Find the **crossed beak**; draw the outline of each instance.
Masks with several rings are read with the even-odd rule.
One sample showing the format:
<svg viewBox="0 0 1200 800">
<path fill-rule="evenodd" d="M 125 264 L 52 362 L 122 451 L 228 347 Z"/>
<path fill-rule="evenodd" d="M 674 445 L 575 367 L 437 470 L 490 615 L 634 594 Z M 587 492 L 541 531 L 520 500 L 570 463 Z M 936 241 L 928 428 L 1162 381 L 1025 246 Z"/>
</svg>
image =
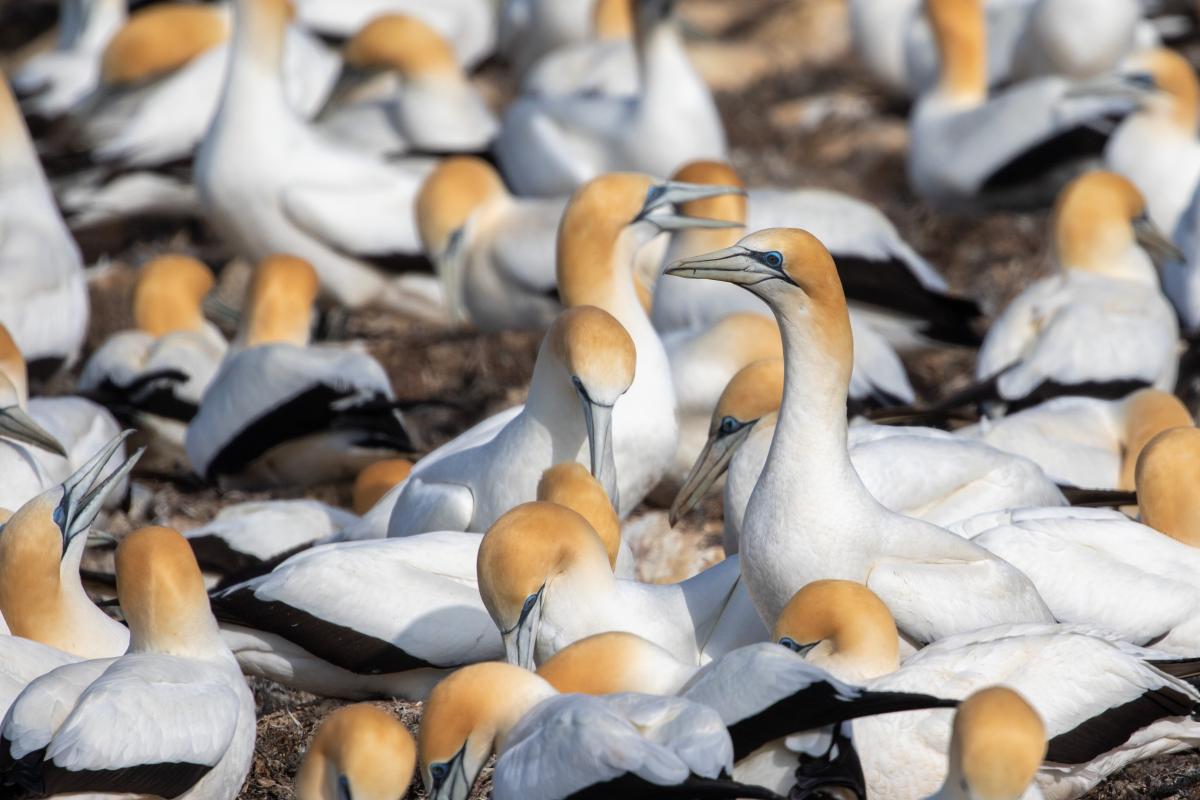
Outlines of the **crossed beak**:
<svg viewBox="0 0 1200 800">
<path fill-rule="evenodd" d="M 687 278 L 708 279 L 722 281 L 746 286 L 750 286 L 775 278 L 783 278 L 782 274 L 772 270 L 753 257 L 752 251 L 739 245 L 701 255 L 677 260 L 667 267 L 665 274 Z"/>
<path fill-rule="evenodd" d="M 1184 261 L 1185 257 L 1181 250 L 1173 243 L 1167 235 L 1150 220 L 1148 216 L 1143 215 L 1133 221 L 1133 225 L 1136 241 L 1147 253 L 1155 264 L 1162 264 L 1171 262 Z"/>
<path fill-rule="evenodd" d="M 669 524 L 673 526 L 702 500 L 710 488 L 726 471 L 733 455 L 747 437 L 754 426 L 754 422 L 750 422 L 727 434 L 720 432 L 711 435 L 673 501 L 669 514 Z"/>
<path fill-rule="evenodd" d="M 113 488 L 128 475 L 144 451 L 140 449 L 127 459 L 107 476 L 101 477 L 105 467 L 122 444 L 134 431 L 126 430 L 114 438 L 75 473 L 62 483 L 63 494 L 54 517 L 62 532 L 64 549 L 74 537 L 87 531 L 98 515 L 104 501 Z"/>
<path fill-rule="evenodd" d="M 576 389 L 581 401 L 588 437 L 591 473 L 604 489 L 614 509 L 619 510 L 619 492 L 613 445 L 612 420 L 614 406 L 602 404 L 592 400 L 581 383 L 576 382 Z"/>
<path fill-rule="evenodd" d="M 535 669 L 534 661 L 536 644 L 539 631 L 545 585 L 544 583 L 535 594 L 529 596 L 526 600 L 516 625 L 509 629 L 501 631 L 507 662 L 529 670 Z"/>
<path fill-rule="evenodd" d="M 61 443 L 17 405 L 0 408 L 0 436 L 30 445 L 65 458 L 67 454 Z"/>
<path fill-rule="evenodd" d="M 662 231 L 672 231 L 693 228 L 741 228 L 743 223 L 686 216 L 674 212 L 671 207 L 684 202 L 718 196 L 731 195 L 744 195 L 745 191 L 737 187 L 689 183 L 670 181 L 653 186 L 649 191 L 645 203 L 634 221 L 646 221 Z M 652 213 L 662 209 L 662 213 Z"/>
</svg>

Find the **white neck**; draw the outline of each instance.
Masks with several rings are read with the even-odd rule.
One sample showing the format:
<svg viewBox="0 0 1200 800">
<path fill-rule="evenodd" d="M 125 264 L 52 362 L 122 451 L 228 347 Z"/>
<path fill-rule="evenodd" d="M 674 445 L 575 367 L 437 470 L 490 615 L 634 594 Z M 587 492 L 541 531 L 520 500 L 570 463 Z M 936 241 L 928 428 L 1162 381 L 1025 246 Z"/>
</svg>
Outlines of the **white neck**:
<svg viewBox="0 0 1200 800">
<path fill-rule="evenodd" d="M 228 120 L 228 124 L 241 128 L 252 125 L 269 131 L 272 127 L 272 121 L 291 116 L 290 107 L 287 102 L 282 79 L 282 70 L 285 29 L 279 27 L 250 0 L 240 0 L 236 6 L 234 31 L 221 103 L 214 127 Z"/>
<path fill-rule="evenodd" d="M 552 463 L 577 460 L 587 439 L 587 431 L 581 401 L 562 365 L 548 352 L 549 346 L 544 343 L 538 356 L 522 416 L 543 427 L 549 433 L 553 449 Z"/>
<path fill-rule="evenodd" d="M 794 307 L 786 311 L 775 311 L 783 341 L 785 368 L 784 392 L 772 443 L 763 472 L 763 480 L 776 473 L 785 473 L 794 490 L 801 488 L 808 495 L 831 490 L 871 498 L 851 465 L 847 447 L 846 403 L 848 384 L 843 376 L 846 370 L 834 363 L 813 334 L 812 321 L 804 309 Z"/>
</svg>

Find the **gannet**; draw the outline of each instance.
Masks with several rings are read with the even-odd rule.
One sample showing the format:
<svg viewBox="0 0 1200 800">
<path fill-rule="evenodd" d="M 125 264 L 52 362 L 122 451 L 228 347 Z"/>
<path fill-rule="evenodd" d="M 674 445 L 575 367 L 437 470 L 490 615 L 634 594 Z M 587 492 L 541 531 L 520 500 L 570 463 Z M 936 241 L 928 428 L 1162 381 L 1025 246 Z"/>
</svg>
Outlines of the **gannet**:
<svg viewBox="0 0 1200 800">
<path fill-rule="evenodd" d="M 862 779 L 851 741 L 837 731 L 843 722 L 860 717 L 924 708 L 953 707 L 958 703 L 930 696 L 899 693 L 873 693 L 839 681 L 796 654 L 773 643 L 764 642 L 740 648 L 703 667 L 678 661 L 668 651 L 634 634 L 613 632 L 593 635 L 564 648 L 539 667 L 536 673 L 560 692 L 606 695 L 622 692 L 676 695 L 717 710 L 730 733 L 734 751 L 733 780 L 768 788 L 782 795 L 798 784 L 811 793 L 820 785 L 848 783 L 861 789 Z"/>
<path fill-rule="evenodd" d="M 617 318 L 633 338 L 638 355 L 634 382 L 614 414 L 614 454 L 621 485 L 620 510 L 625 517 L 665 475 L 675 451 L 678 434 L 675 394 L 666 351 L 647 314 L 639 289 L 637 272 L 639 251 L 653 248 L 658 232 L 695 228 L 728 227 L 729 223 L 679 214 L 661 214 L 654 211 L 661 206 L 741 191 L 735 187 L 707 186 L 677 182 L 658 184 L 645 175 L 621 173 L 600 176 L 579 189 L 568 204 L 560 229 L 557 254 L 557 274 L 560 300 L 567 306 L 590 304 L 607 310 Z"/>
<path fill-rule="evenodd" d="M 675 234 L 665 262 L 733 245 L 743 233 L 775 227 L 802 227 L 821 240 L 834 258 L 851 310 L 856 342 L 864 336 L 883 337 L 894 347 L 906 351 L 935 344 L 978 345 L 981 337 L 973 328 L 981 313 L 976 303 L 952 293 L 943 276 L 904 240 L 891 222 L 872 205 L 832 190 L 752 187 L 745 196 L 726 195 L 690 202 L 680 208 L 685 215 L 741 222 L 745 230 L 685 230 Z M 724 285 L 681 280 L 663 275 L 655 286 L 652 320 L 661 331 L 695 327 L 714 320 L 714 314 L 756 309 L 766 314 L 766 306 L 753 296 Z M 684 165 L 672 178 L 685 182 L 745 187 L 736 171 L 727 162 L 699 161 Z M 902 368 L 893 354 L 889 360 L 866 361 L 856 352 L 856 370 L 881 383 L 881 388 L 902 396 L 912 396 L 911 386 L 885 378 Z"/>
<path fill-rule="evenodd" d="M 387 14 L 373 19 L 346 44 L 343 53 L 346 66 L 355 73 L 353 77 L 343 76 L 342 102 L 336 96 L 318 121 L 318 128 L 331 138 L 361 151 L 386 156 L 412 151 L 439 154 L 485 151 L 498 128 L 498 123 L 456 59 L 449 43 L 417 17 L 400 14 Z"/>
<path fill-rule="evenodd" d="M 614 413 L 634 379 L 636 356 L 633 339 L 611 315 L 594 307 L 582 306 L 564 311 L 546 335 L 538 354 L 527 402 L 514 417 L 499 419 L 503 427 L 476 445 L 473 430 L 441 449 L 418 461 L 395 500 L 387 535 L 401 537 L 428 531 L 449 530 L 484 532 L 504 511 L 533 498 L 543 470 L 565 459 L 585 459 L 615 504 L 621 476 L 614 459 Z"/>
<path fill-rule="evenodd" d="M 414 449 L 394 400 L 394 394 L 383 368 L 369 355 L 353 348 L 309 345 L 311 319 L 318 290 L 316 271 L 306 262 L 292 256 L 271 256 L 259 263 L 237 339 L 203 396 L 198 411 L 188 427 L 185 446 L 194 470 L 207 481 L 230 485 L 304 485 L 350 475 L 383 456 Z"/>
<path fill-rule="evenodd" d="M 563 194 L 602 173 L 619 170 L 636 170 L 659 176 L 669 175 L 684 162 L 705 158 L 725 159 L 727 147 L 724 130 L 710 91 L 688 60 L 672 10 L 673 0 L 638 0 L 635 9 L 639 71 L 639 93 L 628 97 L 592 96 L 521 96 L 506 109 L 494 150 L 508 183 L 520 194 L 546 195 Z"/>
<path fill-rule="evenodd" d="M 103 671 L 91 681 L 70 681 L 71 677 L 95 669 L 96 661 L 63 666 L 32 683 L 18 698 L 5 721 L 0 744 L 8 764 L 0 780 L 21 786 L 37 796 L 79 793 L 143 795 L 201 800 L 234 800 L 250 768 L 255 738 L 255 702 L 211 615 L 200 572 L 183 537 L 168 528 L 142 528 L 123 538 L 116 551 L 117 589 L 123 613 L 130 626 L 129 652 L 111 661 L 103 660 Z"/>
<path fill-rule="evenodd" d="M 1035 463 L 979 442 L 968 441 L 936 429 L 860 424 L 849 427 L 848 445 L 851 462 L 870 494 L 889 510 L 944 526 L 985 511 L 1032 505 L 1047 506 L 1066 504 L 1063 494 Z M 752 363 L 731 380 L 712 415 L 706 443 L 670 508 L 672 524 L 697 504 L 708 489 L 728 470 L 724 491 L 724 544 L 727 555 L 737 552 L 744 514 L 773 440 L 777 412 L 783 395 L 784 367 L 780 359 Z"/>
<path fill-rule="evenodd" d="M 246 502 L 225 506 L 210 522 L 184 532 L 206 577 L 213 576 L 220 584 L 231 578 L 240 580 L 267 569 L 273 560 L 333 535 L 356 522 L 359 516 L 318 501 L 307 499 L 290 499 Z"/>
<path fill-rule="evenodd" d="M 981 0 L 926 0 L 925 4 L 941 56 L 940 81 L 917 100 L 909 120 L 910 139 L 908 169 L 910 184 L 919 198 L 947 210 L 983 210 L 995 207 L 1036 207 L 1049 204 L 1064 183 L 1081 170 L 1097 162 L 1104 151 L 1112 124 L 1134 110 L 1137 100 L 1081 91 L 1078 83 L 1061 77 L 1044 77 L 1024 82 L 989 98 L 986 65 L 985 23 Z"/>
<path fill-rule="evenodd" d="M 197 198 L 186 167 L 218 108 L 223 77 L 230 57 L 228 7 L 177 3 L 139 9 L 112 39 L 104 52 L 101 84 L 71 110 L 72 144 L 98 166 L 75 175 L 56 190 L 73 227 L 82 228 L 125 217 L 151 214 L 158 217 L 189 216 L 198 214 Z M 283 60 L 284 88 L 289 104 L 307 119 L 323 105 L 337 78 L 341 60 L 312 35 L 294 25 L 286 30 Z"/>
<path fill-rule="evenodd" d="M 1059 272 L 1035 282 L 1013 299 L 990 328 L 976 361 L 976 375 L 980 384 L 964 392 L 976 400 L 997 400 L 1017 409 L 1059 395 L 1088 395 L 1113 399 L 1148 385 L 1169 392 L 1176 382 L 1178 327 L 1173 309 L 1160 291 L 1153 260 L 1177 252 L 1166 237 L 1145 218 L 1145 202 L 1132 182 L 1108 172 L 1090 172 L 1074 180 L 1063 192 L 1056 207 L 1053 226 L 1053 247 Z"/>
<path fill-rule="evenodd" d="M 420 253 L 413 211 L 415 196 L 431 164 L 414 161 L 388 161 L 341 146 L 320 135 L 288 105 L 281 79 L 284 38 L 289 12 L 285 0 L 236 0 L 232 52 L 219 108 L 195 158 L 195 182 L 206 217 L 234 251 L 255 261 L 277 252 L 294 254 L 314 264 L 324 289 L 346 305 L 359 306 L 372 302 L 403 307 L 424 316 L 439 316 L 437 286 L 428 276 L 412 275 L 390 278 L 377 267 L 382 259 L 409 258 Z"/>
<path fill-rule="evenodd" d="M 55 44 L 52 49 L 35 55 L 12 72 L 12 85 L 29 113 L 48 118 L 56 118 L 94 88 L 100 77 L 102 51 L 108 41 L 124 22 L 127 14 L 126 0 L 60 0 L 58 30 Z"/>
<path fill-rule="evenodd" d="M 440 529 L 467 529 L 482 532 L 503 512 L 530 498 L 540 471 L 566 456 L 563 452 L 547 453 L 546 431 L 569 435 L 571 448 L 581 446 L 583 429 L 578 427 L 579 387 L 562 379 L 573 374 L 587 394 L 585 410 L 597 426 L 587 434 L 599 444 L 611 430 L 613 467 L 607 467 L 602 482 L 623 515 L 628 514 L 663 476 L 674 451 L 678 428 L 673 390 L 666 353 L 638 297 L 632 263 L 638 251 L 661 231 L 711 223 L 665 212 L 668 205 L 731 190 L 727 187 L 703 187 L 677 183 L 656 184 L 647 176 L 620 173 L 603 176 L 582 187 L 570 200 L 558 235 L 557 280 L 560 298 L 565 306 L 594 306 L 609 313 L 571 314 L 573 334 L 566 327 L 544 339 L 527 404 L 490 417 L 418 462 L 407 485 L 392 498 L 395 507 L 388 533 L 393 536 Z M 596 345 L 579 345 L 585 324 L 607 332 L 596 340 L 611 354 L 604 360 L 585 360 L 586 353 Z M 503 458 L 506 479 L 483 478 L 501 462 L 499 452 L 514 447 L 537 448 L 534 460 Z M 485 514 L 476 510 L 472 491 L 486 492 Z M 608 454 L 588 449 L 595 470 L 602 466 Z M 611 323 L 615 320 L 623 330 L 619 336 Z M 617 403 L 611 411 L 601 406 Z"/>
<path fill-rule="evenodd" d="M 539 57 L 521 76 L 521 90 L 522 94 L 562 96 L 581 93 L 626 96 L 637 94 L 639 80 L 637 56 L 633 43 L 633 0 L 595 0 L 592 6 L 590 37 L 580 41 L 565 42 Z"/>
<path fill-rule="evenodd" d="M 184 532 L 207 579 L 222 587 L 244 581 L 268 571 L 287 557 L 315 544 L 341 540 L 342 532 L 359 527 L 362 523 L 361 515 L 367 513 L 379 498 L 408 477 L 412 464 L 404 459 L 387 459 L 370 464 L 358 473 L 353 488 L 353 513 L 312 499 L 293 499 L 254 501 L 224 506 L 210 522 Z M 374 536 L 363 535 L 346 538 L 383 538 L 386 534 L 386 520 Z"/>
<path fill-rule="evenodd" d="M 655 491 L 655 498 L 668 502 L 684 483 L 695 460 L 704 447 L 712 414 L 728 382 L 747 365 L 766 359 L 782 359 L 782 347 L 778 327 L 770 315 L 752 312 L 735 312 L 696 332 L 674 331 L 663 335 L 676 394 L 680 434 L 672 464 Z"/>
<path fill-rule="evenodd" d="M 1200 430 L 1190 427 L 1169 429 L 1155 436 L 1142 450 L 1135 473 L 1142 523 L 1134 522 L 1115 511 L 1095 509 L 1027 508 L 986 514 L 957 523 L 952 528 L 1022 570 L 1036 586 L 1057 619 L 1064 622 L 1092 624 L 1120 635 L 1124 640 L 1183 655 L 1193 655 L 1200 646 L 1200 629 L 1196 611 L 1200 596 L 1195 570 L 1200 569 L 1200 512 L 1191 492 L 1200 452 Z M 1139 597 L 1137 604 L 1120 602 L 1121 597 Z"/>
<path fill-rule="evenodd" d="M 1139 109 L 1124 119 L 1114 132 L 1105 150 L 1106 168 L 1130 180 L 1146 199 L 1146 214 L 1161 231 L 1173 236 L 1200 180 L 1200 143 L 1197 139 L 1197 127 L 1200 122 L 1200 86 L 1191 63 L 1174 51 L 1164 48 L 1145 52 L 1128 60 L 1113 80 L 1112 91 L 1117 94 L 1136 91 L 1141 98 Z"/>
<path fill-rule="evenodd" d="M 65 457 L 67 453 L 63 445 L 26 410 L 29 403 L 26 364 L 20 351 L 7 328 L 0 322 L 0 439 L 34 447 L 46 452 Z M 21 447 L 6 451 L 6 460 L 24 458 L 32 469 L 36 466 L 33 461 L 36 457 Z M 10 471 L 5 470 L 5 482 L 15 479 Z M 6 501 L 5 505 L 15 507 L 20 504 Z"/>
<path fill-rule="evenodd" d="M 978 690 L 962 701 L 954 717 L 949 750 L 950 762 L 943 785 L 929 800 L 969 800 L 976 797 L 986 797 L 992 800 L 1021 800 L 1028 797 L 1039 798 L 1040 791 L 1030 788 L 1047 751 L 1045 726 L 1037 712 L 1019 693 L 1001 685 Z"/>
<path fill-rule="evenodd" d="M 562 308 L 556 296 L 555 254 L 559 223 L 568 198 L 518 198 L 509 193 L 496 170 L 484 160 L 467 155 L 445 158 L 425 180 L 418 195 L 415 209 L 417 226 L 425 252 L 433 262 L 443 286 L 445 302 L 453 318 L 466 320 L 482 331 L 547 327 Z"/>
<path fill-rule="evenodd" d="M 326 37 L 348 39 L 374 19 L 387 14 L 403 14 L 412 16 L 432 27 L 453 46 L 458 59 L 464 66 L 473 68 L 492 54 L 496 43 L 497 15 L 495 4 L 486 0 L 440 0 L 436 4 L 423 0 L 357 0 L 350 4 L 342 0 L 297 0 L 294 4 L 298 23 Z"/>
<path fill-rule="evenodd" d="M 397 800 L 405 796 L 415 771 L 417 745 L 408 730 L 388 712 L 367 704 L 357 704 L 332 711 L 322 722 L 308 748 L 295 780 L 297 800 Z"/>
<path fill-rule="evenodd" d="M 82 587 L 78 573 L 89 529 L 110 490 L 130 471 L 141 453 L 136 453 L 107 476 L 102 473 L 128 435 L 129 431 L 113 440 L 68 480 L 24 503 L 0 529 L 0 613 L 11 633 L 84 658 L 101 658 L 123 654 L 128 642 L 128 630 L 93 604 Z"/>
<path fill-rule="evenodd" d="M 732 766 L 733 749 L 718 712 L 682 698 L 629 694 L 608 698 L 574 694 L 561 695 L 539 676 L 509 664 L 487 663 L 463 668 L 436 686 L 424 708 L 419 738 L 420 768 L 430 800 L 466 800 L 491 753 L 498 753 L 492 786 L 495 800 L 556 800 L 610 791 L 613 784 L 661 794 L 685 791 L 707 797 L 777 798 L 773 792 L 723 779 Z"/>
<path fill-rule="evenodd" d="M 355 479 L 352 495 L 352 507 L 355 514 L 361 516 L 369 512 L 384 495 L 408 478 L 413 468 L 412 462 L 406 459 L 383 459 L 367 466 L 359 472 Z"/>
<path fill-rule="evenodd" d="M 507 661 L 530 669 L 566 646 L 595 633 L 616 630 L 637 634 L 667 649 L 676 659 L 691 664 L 703 663 L 734 648 L 762 640 L 764 631 L 754 618 L 754 610 L 740 599 L 737 558 L 730 558 L 679 584 L 653 585 L 615 578 L 602 540 L 584 517 L 555 503 L 535 502 L 520 505 L 501 517 L 484 536 L 478 555 L 478 583 L 484 605 L 502 636 Z"/>
<path fill-rule="evenodd" d="M 76 396 L 28 397 L 28 380 L 26 362 L 7 328 L 0 322 L 0 441 L 0 473 L 5 477 L 0 484 L 0 503 L 15 509 L 39 493 L 65 480 L 121 431 L 116 421 L 109 412 L 91 400 Z M 124 500 L 127 490 L 126 481 L 121 479 L 110 494 L 105 507 L 115 506 Z M 105 470 L 106 474 L 118 468 L 115 462 Z"/>
<path fill-rule="evenodd" d="M 987 79 L 990 85 L 1012 84 L 1038 75 L 1058 75 L 1080 79 L 1096 77 L 1116 67 L 1124 56 L 1146 43 L 1158 40 L 1149 24 L 1142 21 L 1138 0 L 1114 0 L 1098 6 L 1088 0 L 986 0 L 984 6 L 987 22 Z M 937 81 L 938 58 L 932 30 L 921 13 L 921 0 L 851 0 L 849 7 L 852 33 L 857 54 L 874 77 L 894 94 L 915 97 Z"/>
<path fill-rule="evenodd" d="M 847 450 L 846 400 L 854 349 L 845 301 L 833 260 L 817 239 L 796 229 L 769 229 L 748 236 L 732 248 L 675 262 L 667 273 L 739 283 L 766 301 L 775 313 L 783 336 L 785 365 L 784 393 L 770 452 L 748 506 L 739 541 L 742 574 L 761 619 L 773 621 L 795 591 L 813 580 L 835 577 L 862 582 L 880 594 L 896 616 L 908 640 L 927 642 L 990 624 L 1053 621 L 1049 611 L 1027 578 L 1007 563 L 935 525 L 892 513 L 870 495 L 851 463 Z"/>
<path fill-rule="evenodd" d="M 176 463 L 185 463 L 184 442 L 188 422 L 195 416 L 202 397 L 226 353 L 227 343 L 218 328 L 204 318 L 203 305 L 214 285 L 213 273 L 201 261 L 182 255 L 163 255 L 145 264 L 139 272 L 133 298 L 134 329 L 114 334 L 86 361 L 77 388 L 105 404 L 137 427 L 149 433 L 152 448 Z"/>
<path fill-rule="evenodd" d="M 756 297 L 731 286 L 712 282 L 714 289 L 703 283 L 663 274 L 654 285 L 651 319 L 667 344 L 683 429 L 671 477 L 677 487 L 701 448 L 698 441 L 723 388 L 736 371 L 751 361 L 770 355 L 766 348 L 778 348 L 778 328 L 771 323 L 765 331 L 761 323 L 746 331 L 749 346 L 738 347 L 738 330 L 753 325 L 749 320 L 731 327 L 727 315 L 743 321 L 749 313 L 769 318 L 769 308 Z M 864 345 L 857 348 L 851 386 L 852 414 L 874 405 L 891 406 L 911 401 L 915 396 L 901 361 L 890 345 L 869 325 L 851 318 L 856 337 Z M 729 194 L 682 203 L 680 213 L 701 218 L 722 219 L 741 224 L 725 229 L 695 229 L 675 233 L 666 255 L 668 261 L 734 245 L 743 234 L 747 199 L 743 195 Z M 707 184 L 728 180 L 732 186 L 743 186 L 739 176 L 727 164 L 704 161 L 684 165 L 675 178 Z M 706 357 L 720 336 L 732 340 L 722 348 L 737 357 L 718 366 Z"/>
<path fill-rule="evenodd" d="M 398 696 L 421 700 L 451 670 L 462 665 L 504 656 L 504 644 L 484 605 L 477 585 L 476 564 L 482 535 L 455 531 L 438 531 L 396 539 L 338 542 L 322 545 L 290 557 L 266 575 L 227 588 L 213 595 L 213 605 L 228 640 L 246 673 L 267 677 L 298 689 L 339 697 Z M 608 568 L 629 569 L 621 563 L 620 524 L 599 483 L 561 465 L 545 474 L 537 490 L 548 504 L 562 503 L 581 514 L 603 535 Z"/>
<path fill-rule="evenodd" d="M 1066 397 L 1056 398 L 1000 418 L 981 420 L 978 424 L 958 429 L 955 435 L 976 438 L 996 448 L 1020 455 L 1036 463 L 1058 484 L 1095 489 L 1129 490 L 1134 488 L 1134 469 L 1141 450 L 1152 437 L 1169 428 L 1195 424 L 1181 401 L 1172 394 L 1155 389 L 1142 389 L 1120 399 L 1108 400 L 1086 397 Z M 1011 508 L 1040 503 L 1014 503 Z"/>
<path fill-rule="evenodd" d="M 1186 681 L 1173 676 L 1170 659 L 1156 667 L 1157 653 L 1110 640 L 1086 627 L 1054 624 L 995 625 L 938 641 L 900 662 L 896 626 L 886 605 L 868 589 L 850 581 L 820 581 L 808 585 L 787 605 L 772 637 L 843 680 L 857 682 L 870 690 L 924 692 L 964 699 L 982 688 L 1002 684 L 1019 693 L 1043 719 L 1049 747 L 1035 781 L 1048 800 L 1065 800 L 1081 795 L 1106 776 L 1139 759 L 1194 747 L 1200 726 L 1191 716 L 1200 701 L 1200 694 Z M 951 712 L 937 709 L 855 720 L 851 725 L 870 797 L 893 800 L 931 795 L 944 781 L 951 738 Z M 903 759 L 904 770 L 895 769 L 896 759 Z M 1185 672 L 1195 665 L 1174 664 Z"/>
<path fill-rule="evenodd" d="M 0 80 L 0 182 L 5 187 L 0 197 L 0 320 L 9 330 L 35 375 L 46 376 L 64 364 L 75 362 L 86 333 L 89 307 L 80 251 L 60 215 L 26 127 L 7 82 Z"/>
</svg>

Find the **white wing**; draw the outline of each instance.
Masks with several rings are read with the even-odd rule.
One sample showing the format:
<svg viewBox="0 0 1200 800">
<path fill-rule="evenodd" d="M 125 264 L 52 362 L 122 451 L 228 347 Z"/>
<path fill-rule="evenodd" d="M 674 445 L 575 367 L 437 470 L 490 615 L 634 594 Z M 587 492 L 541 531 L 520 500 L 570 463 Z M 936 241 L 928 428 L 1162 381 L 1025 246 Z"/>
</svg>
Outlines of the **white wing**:
<svg viewBox="0 0 1200 800">
<path fill-rule="evenodd" d="M 345 254 L 367 256 L 420 253 L 420 245 L 415 225 L 414 202 L 423 180 L 436 162 L 427 159 L 411 160 L 399 164 L 369 158 L 352 152 L 337 154 L 337 165 L 330 164 L 334 145 L 328 144 L 306 155 L 323 165 L 338 166 L 338 171 L 322 168 L 322 173 L 297 180 L 284 188 L 281 197 L 282 208 L 290 220 L 309 234 Z M 347 169 L 342 168 L 355 161 L 360 162 Z"/>
<path fill-rule="evenodd" d="M 0 620 L 0 649 L 0 715 L 4 714 L 22 691 L 35 679 L 61 666 L 79 661 L 78 657 L 25 638 L 8 635 L 7 626 Z"/>
<path fill-rule="evenodd" d="M 241 503 L 224 508 L 211 522 L 184 532 L 203 563 L 204 559 L 201 553 L 205 547 L 220 545 L 234 553 L 247 555 L 259 560 L 267 560 L 280 554 L 331 535 L 359 520 L 354 514 L 317 501 L 300 499 Z"/>
<path fill-rule="evenodd" d="M 167 795 L 193 784 L 223 759 L 237 731 L 240 718 L 253 713 L 249 693 L 243 685 L 241 693 L 231 682 L 243 680 L 232 669 L 194 660 L 156 654 L 132 654 L 116 660 L 83 694 L 46 749 L 45 764 L 59 769 L 45 773 L 48 791 L 56 794 L 55 785 L 119 792 L 126 781 L 134 780 L 136 785 L 161 785 L 164 790 L 146 793 Z M 82 776 L 77 773 L 128 770 L 127 774 Z"/>
<path fill-rule="evenodd" d="M 28 409 L 31 417 L 58 440 L 67 451 L 67 459 L 41 450 L 32 451 L 46 473 L 55 483 L 62 482 L 89 460 L 106 444 L 119 434 L 122 429 L 110 412 L 92 401 L 79 397 L 31 398 Z M 119 468 L 125 456 L 125 448 L 122 444 L 101 474 L 107 476 Z M 110 495 L 106 505 L 112 506 L 124 500 L 126 479 Z"/>
<path fill-rule="evenodd" d="M 1164 388 L 1174 382 L 1178 329 L 1174 313 L 1155 287 L 1087 274 L 1068 274 L 1063 287 L 1064 295 L 1052 301 L 1058 307 L 1042 315 L 1032 308 L 1027 333 L 1015 359 L 1017 365 L 1000 377 L 999 390 L 1002 398 L 1022 398 L 1047 381 L 1062 384 L 1132 380 L 1138 380 Z M 978 373 L 985 378 L 1008 365 L 986 357 L 987 341 L 979 359 Z"/>
<path fill-rule="evenodd" d="M 977 438 L 994 447 L 1023 456 L 1035 462 L 1056 482 L 1085 488 L 1116 489 L 1120 478 L 1123 432 L 1117 424 L 1117 402 L 1085 397 L 1061 397 L 998 419 L 985 419 L 976 425 L 956 431 L 956 435 Z"/>
<path fill-rule="evenodd" d="M 199 410 L 188 429 L 187 452 L 194 468 L 203 475 L 216 455 L 251 423 L 273 413 L 286 402 L 323 386 L 342 399 L 392 399 L 394 395 L 382 367 L 369 355 L 349 348 L 327 347 L 298 347 L 288 344 L 269 344 L 237 352 L 226 359 L 204 396 Z"/>
<path fill-rule="evenodd" d="M 658 785 L 668 786 L 682 783 L 689 775 L 689 767 L 673 752 L 644 738 L 618 708 L 600 698 L 581 695 L 561 695 L 544 701 L 527 714 L 512 730 L 496 763 L 493 794 L 495 800 L 557 800 L 592 786 L 631 774 Z"/>
<path fill-rule="evenodd" d="M 864 484 L 875 498 L 890 509 L 940 525 L 948 524 L 986 511 L 1023 506 L 1065 505 L 1066 501 L 1054 483 L 1032 462 L 979 442 L 949 437 L 910 436 L 898 435 L 851 447 L 851 459 Z"/>
<path fill-rule="evenodd" d="M 3 723 L 3 739 L 8 742 L 9 754 L 14 758 L 21 758 L 30 753 L 47 747 L 55 734 L 75 707 L 84 691 L 117 660 L 110 658 L 82 661 L 78 660 L 54 668 L 30 682 L 9 707 Z"/>
<path fill-rule="evenodd" d="M 500 637 L 479 596 L 475 576 L 476 555 L 481 537 L 473 534 L 435 533 L 410 538 L 346 542 L 321 546 L 293 556 L 269 574 L 220 592 L 213 600 L 218 618 L 241 626 L 273 633 L 340 667 L 369 674 L 432 666 L 455 666 L 504 656 Z"/>
<path fill-rule="evenodd" d="M 1123 519 L 1073 519 L 1065 516 L 1006 524 L 975 536 L 974 541 L 1021 569 L 1034 583 L 1057 619 L 1065 622 L 1094 624 L 1114 631 L 1133 643 L 1151 641 L 1170 634 L 1174 628 L 1191 623 L 1200 607 L 1200 553 L 1145 526 Z M 1194 634 L 1177 645 L 1197 647 Z M 1128 597 L 1139 597 L 1138 604 L 1127 603 Z M 1167 641 L 1159 644 L 1164 649 L 1175 649 Z"/>
<path fill-rule="evenodd" d="M 852 311 L 850 316 L 854 343 L 854 362 L 850 388 L 850 397 L 854 400 L 870 400 L 883 405 L 902 405 L 915 401 L 915 394 L 903 365 L 895 351 L 885 338 L 864 322 Z"/>
</svg>

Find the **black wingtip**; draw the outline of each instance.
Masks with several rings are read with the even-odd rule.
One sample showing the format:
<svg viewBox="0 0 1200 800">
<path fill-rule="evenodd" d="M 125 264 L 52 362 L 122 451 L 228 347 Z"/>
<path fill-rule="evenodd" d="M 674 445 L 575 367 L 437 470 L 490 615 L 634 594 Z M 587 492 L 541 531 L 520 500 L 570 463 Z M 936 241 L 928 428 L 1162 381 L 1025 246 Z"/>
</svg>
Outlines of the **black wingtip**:
<svg viewBox="0 0 1200 800">
<path fill-rule="evenodd" d="M 1137 491 L 1088 489 L 1073 486 L 1059 485 L 1060 490 L 1071 506 L 1081 507 L 1112 508 L 1129 505 L 1138 505 Z"/>
</svg>

